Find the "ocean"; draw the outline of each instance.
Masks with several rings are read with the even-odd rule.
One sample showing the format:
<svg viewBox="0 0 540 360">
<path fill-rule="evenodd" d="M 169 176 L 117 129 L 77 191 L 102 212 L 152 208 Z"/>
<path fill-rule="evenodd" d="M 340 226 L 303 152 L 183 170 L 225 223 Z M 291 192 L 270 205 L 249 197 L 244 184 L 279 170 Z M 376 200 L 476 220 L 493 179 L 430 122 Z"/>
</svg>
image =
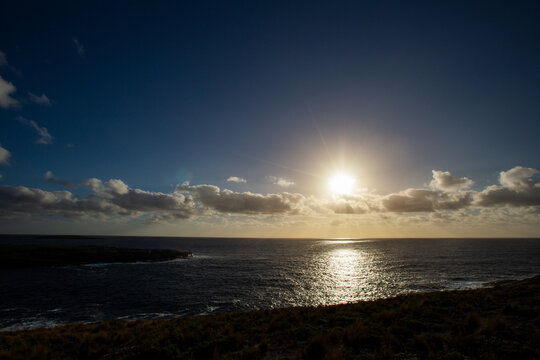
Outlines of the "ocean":
<svg viewBox="0 0 540 360">
<path fill-rule="evenodd" d="M 33 243 L 75 245 L 101 245 L 140 248 L 166 248 L 194 252 L 194 258 L 152 263 L 96 264 L 76 266 L 4 269 L 0 270 L 0 330 L 13 330 L 53 326 L 74 322 L 90 322 L 108 319 L 155 319 L 194 314 L 204 315 L 217 313 L 292 306 L 325 305 L 382 298 L 413 292 L 476 288 L 499 280 L 520 279 L 540 274 L 540 239 L 257 239 L 233 238 L 118 237 L 102 236 L 91 237 L 16 236 L 2 235 L 0 243 Z"/>
</svg>

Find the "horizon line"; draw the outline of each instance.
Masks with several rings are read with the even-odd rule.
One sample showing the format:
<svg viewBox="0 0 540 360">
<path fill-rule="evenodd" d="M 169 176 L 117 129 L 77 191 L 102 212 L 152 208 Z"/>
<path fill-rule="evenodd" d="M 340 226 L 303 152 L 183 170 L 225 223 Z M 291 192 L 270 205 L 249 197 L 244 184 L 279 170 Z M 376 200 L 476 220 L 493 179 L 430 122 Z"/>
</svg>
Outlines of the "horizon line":
<svg viewBox="0 0 540 360">
<path fill-rule="evenodd" d="M 66 238 L 73 237 L 85 238 L 96 237 L 129 237 L 142 238 L 146 237 L 165 238 L 200 239 L 279 239 L 302 240 L 374 240 L 407 239 L 533 239 L 540 240 L 540 236 L 529 237 L 527 236 L 516 236 L 512 237 L 504 236 L 447 236 L 443 237 L 439 236 L 433 237 L 424 236 L 414 237 L 411 236 L 407 237 L 281 237 L 283 236 L 275 237 L 241 236 L 185 236 L 163 235 L 118 235 L 96 234 L 65 234 L 43 233 L 0 233 L 0 237 L 9 236 L 41 236 L 54 237 L 54 236 Z"/>
</svg>

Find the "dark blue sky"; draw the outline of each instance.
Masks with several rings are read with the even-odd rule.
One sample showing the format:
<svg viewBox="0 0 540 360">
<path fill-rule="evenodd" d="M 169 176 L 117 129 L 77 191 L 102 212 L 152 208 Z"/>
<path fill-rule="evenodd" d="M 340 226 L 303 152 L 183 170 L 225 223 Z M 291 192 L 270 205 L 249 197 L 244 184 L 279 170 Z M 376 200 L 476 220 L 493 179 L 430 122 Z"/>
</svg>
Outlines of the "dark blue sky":
<svg viewBox="0 0 540 360">
<path fill-rule="evenodd" d="M 279 192 L 268 180 L 269 175 L 294 180 L 297 192 L 316 195 L 332 168 L 352 168 L 362 185 L 384 194 L 429 183 L 432 168 L 475 179 L 476 190 L 497 182 L 499 172 L 518 166 L 540 169 L 540 5 L 536 2 L 351 2 L 172 2 L 166 3 L 72 2 L 52 3 L 18 1 L 3 4 L 0 19 L 0 49 L 7 62 L 0 67 L 0 77 L 17 88 L 8 95 L 19 104 L 0 108 L 0 145 L 11 153 L 9 164 L 0 165 L 3 185 L 35 187 L 51 191 L 60 187 L 44 180 L 45 171 L 77 184 L 88 178 L 121 179 L 132 187 L 170 193 L 175 185 L 189 179 L 192 184 L 212 184 L 238 191 Z M 39 137 L 28 121 L 47 129 L 53 139 L 50 144 L 35 143 Z M 35 104 L 30 93 L 50 99 L 50 104 Z M 244 185 L 225 181 L 230 175 L 248 179 Z"/>
</svg>

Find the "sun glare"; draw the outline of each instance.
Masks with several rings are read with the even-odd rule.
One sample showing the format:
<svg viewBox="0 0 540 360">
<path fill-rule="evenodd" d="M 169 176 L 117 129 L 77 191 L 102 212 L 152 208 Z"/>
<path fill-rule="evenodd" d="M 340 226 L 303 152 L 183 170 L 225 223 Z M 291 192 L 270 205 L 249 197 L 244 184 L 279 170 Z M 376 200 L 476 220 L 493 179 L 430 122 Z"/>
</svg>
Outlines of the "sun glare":
<svg viewBox="0 0 540 360">
<path fill-rule="evenodd" d="M 354 185 L 356 181 L 353 177 L 345 173 L 338 173 L 333 176 L 329 181 L 329 187 L 332 194 L 337 195 L 344 195 L 351 194 L 354 189 Z"/>
</svg>

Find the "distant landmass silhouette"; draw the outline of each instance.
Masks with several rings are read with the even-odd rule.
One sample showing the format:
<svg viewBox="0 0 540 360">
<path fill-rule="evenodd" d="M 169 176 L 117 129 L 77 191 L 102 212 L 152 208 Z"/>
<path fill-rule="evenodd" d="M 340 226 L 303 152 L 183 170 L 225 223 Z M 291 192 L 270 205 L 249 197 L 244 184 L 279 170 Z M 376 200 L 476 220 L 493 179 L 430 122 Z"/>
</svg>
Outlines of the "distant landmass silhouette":
<svg viewBox="0 0 540 360">
<path fill-rule="evenodd" d="M 96 263 L 133 262 L 151 262 L 172 260 L 174 259 L 191 257 L 193 253 L 167 249 L 144 249 L 124 248 L 101 246 L 77 246 L 30 244 L 0 244 L 0 268 L 25 267 L 58 266 L 79 265 Z"/>
</svg>

